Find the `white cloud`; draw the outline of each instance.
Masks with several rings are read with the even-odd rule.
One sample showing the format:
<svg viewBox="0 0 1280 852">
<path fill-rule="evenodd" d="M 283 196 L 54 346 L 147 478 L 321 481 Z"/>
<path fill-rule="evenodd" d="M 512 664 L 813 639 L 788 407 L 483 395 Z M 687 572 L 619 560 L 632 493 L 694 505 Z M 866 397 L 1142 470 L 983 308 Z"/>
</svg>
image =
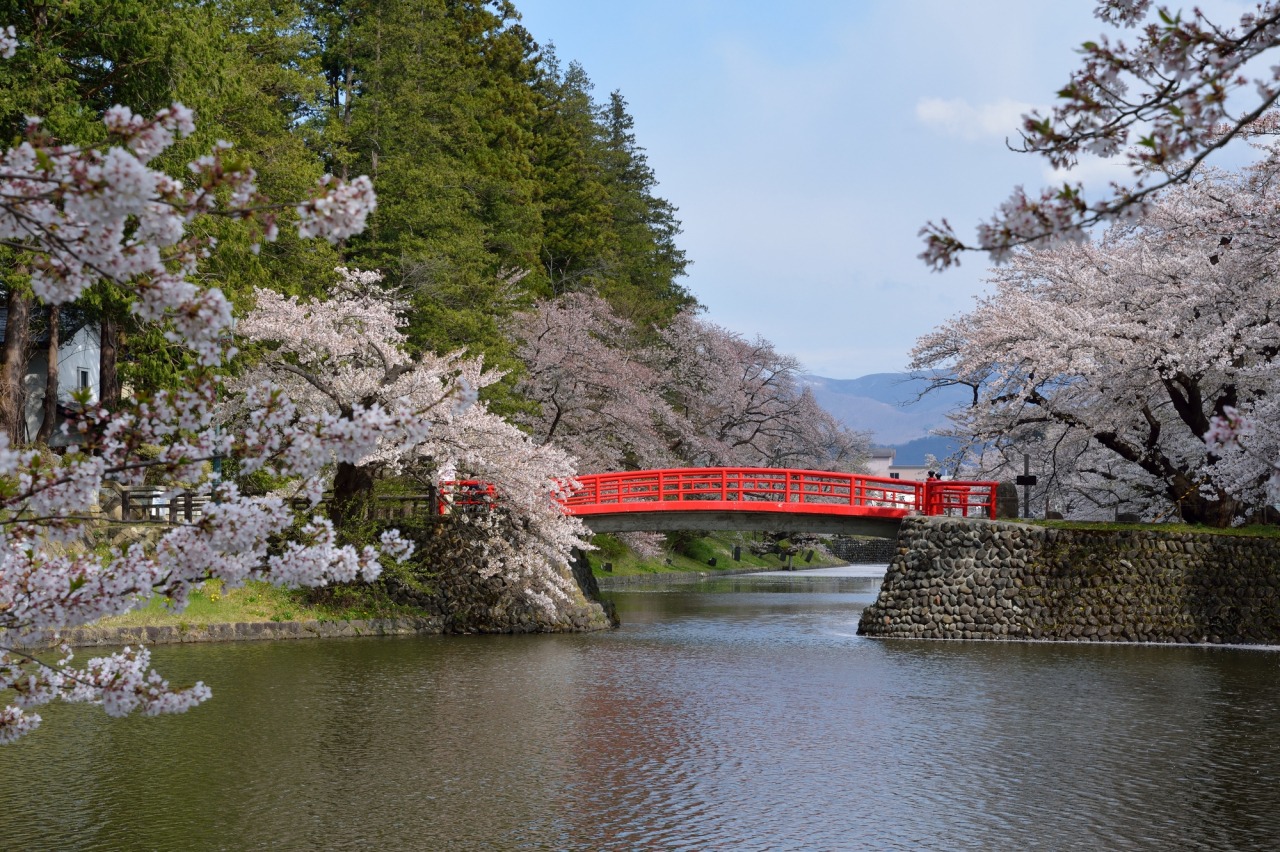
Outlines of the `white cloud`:
<svg viewBox="0 0 1280 852">
<path fill-rule="evenodd" d="M 1131 185 L 1135 180 L 1135 174 L 1126 157 L 1121 154 L 1107 158 L 1101 158 L 1091 155 L 1082 156 L 1077 164 L 1071 169 L 1057 169 L 1046 167 L 1044 173 L 1046 181 L 1052 185 L 1059 185 L 1065 182 L 1081 182 L 1090 192 L 1088 197 L 1091 201 L 1110 194 L 1110 184 L 1114 182 L 1124 185 Z"/>
<path fill-rule="evenodd" d="M 915 110 L 917 119 L 924 124 L 950 135 L 970 140 L 991 137 L 1016 139 L 1022 122 L 1021 116 L 1034 109 L 1033 105 L 1005 98 L 994 102 L 975 106 L 962 98 L 946 100 L 938 98 L 922 98 L 917 102 Z"/>
</svg>

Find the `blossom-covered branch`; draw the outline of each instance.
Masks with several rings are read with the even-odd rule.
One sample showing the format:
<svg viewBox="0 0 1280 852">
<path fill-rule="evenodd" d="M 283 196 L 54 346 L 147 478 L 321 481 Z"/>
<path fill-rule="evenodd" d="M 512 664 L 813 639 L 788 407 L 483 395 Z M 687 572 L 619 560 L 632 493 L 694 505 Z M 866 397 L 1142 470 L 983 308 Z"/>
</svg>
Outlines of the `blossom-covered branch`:
<svg viewBox="0 0 1280 852">
<path fill-rule="evenodd" d="M 155 544 L 99 551 L 50 545 L 82 538 L 106 474 L 127 482 L 149 466 L 161 466 L 173 479 L 196 485 L 207 482 L 203 460 L 233 452 L 247 469 L 267 464 L 280 473 L 306 479 L 331 458 L 361 458 L 373 450 L 395 416 L 375 406 L 358 407 L 342 418 L 320 412 L 299 419 L 293 401 L 277 390 L 261 390 L 247 401 L 243 431 L 219 430 L 213 412 L 218 379 L 208 371 L 226 357 L 225 338 L 231 323 L 230 303 L 216 287 L 197 286 L 189 279 L 216 246 L 187 232 L 195 218 L 212 213 L 252 221 L 266 240 L 278 233 L 274 206 L 256 191 L 254 170 L 234 160 L 226 142 L 190 164 L 186 183 L 152 168 L 149 163 L 196 127 L 192 112 L 178 103 L 147 119 L 117 105 L 103 116 L 109 142 L 100 148 L 60 145 L 32 118 L 22 143 L 0 154 L 0 242 L 12 248 L 36 298 L 52 306 L 76 301 L 95 281 L 110 281 L 129 294 L 135 315 L 165 324 L 169 339 L 192 349 L 200 366 L 185 390 L 159 393 L 111 411 L 90 407 L 76 427 L 83 443 L 55 461 L 0 440 L 0 688 L 14 690 L 18 699 L 0 713 L 0 741 L 11 741 L 40 723 L 32 708 L 56 699 L 101 702 L 109 712 L 176 712 L 207 698 L 206 687 L 174 688 L 150 670 L 146 651 L 128 650 L 73 666 L 68 655 L 52 663 L 15 648 L 38 634 L 51 634 L 125 611 L 159 593 L 180 610 L 195 584 L 214 577 L 232 586 L 258 578 L 288 585 L 315 585 L 378 576 L 381 557 L 402 558 L 410 551 L 398 536 L 388 533 L 382 548 L 341 546 L 328 519 L 314 519 L 282 547 L 269 553 L 266 546 L 294 524 L 293 514 L 279 497 L 248 497 L 222 482 L 198 522 L 167 531 Z M 361 229 L 376 200 L 366 177 L 345 183 L 327 177 L 296 209 L 300 233 L 340 241 Z M 11 26 L 0 30 L 0 56 L 12 57 L 22 44 Z"/>
<path fill-rule="evenodd" d="M 1079 182 L 1031 193 L 1018 186 L 993 217 L 981 226 L 973 243 L 963 242 L 945 219 L 921 229 L 926 248 L 920 257 L 937 270 L 956 264 L 962 251 L 985 251 L 993 261 L 1002 262 L 1015 247 L 1079 240 L 1093 224 L 1139 216 L 1158 190 L 1187 180 L 1207 157 L 1239 136 L 1275 133 L 1276 120 L 1268 112 L 1280 96 L 1280 63 L 1255 71 L 1250 69 L 1280 44 L 1280 3 L 1270 0 L 1243 14 L 1236 26 L 1215 25 L 1197 8 L 1187 18 L 1163 5 L 1153 10 L 1152 0 L 1099 0 L 1095 15 L 1107 23 L 1134 30 L 1136 38 L 1131 44 L 1102 37 L 1081 46 L 1084 62 L 1058 94 L 1060 102 L 1047 117 L 1034 112 L 1023 119 L 1022 150 L 1044 156 L 1054 168 L 1071 168 L 1082 154 L 1104 157 L 1124 154 L 1135 178 L 1127 185 L 1112 184 L 1108 197 L 1089 202 Z"/>
<path fill-rule="evenodd" d="M 484 540 L 482 562 L 470 567 L 482 577 L 501 577 L 512 597 L 548 610 L 575 594 L 568 563 L 573 549 L 587 547 L 587 529 L 552 500 L 573 484 L 574 462 L 558 447 L 538 444 L 476 400 L 477 392 L 501 378 L 501 373 L 485 369 L 482 360 L 461 355 L 409 354 L 401 328 L 403 304 L 378 287 L 381 274 L 339 267 L 335 297 L 307 302 L 259 289 L 255 309 L 240 323 L 238 334 L 268 350 L 252 371 L 230 386 L 241 396 L 236 404 L 251 412 L 260 406 L 255 397 L 270 389 L 291 399 L 293 424 L 300 427 L 318 418 L 351 423 L 353 429 L 368 420 L 360 412 L 382 411 L 380 427 L 345 453 L 332 450 L 310 456 L 335 465 L 329 517 L 339 523 L 369 497 L 376 473 L 390 474 L 453 471 L 445 478 L 477 477 L 493 483 L 501 497 L 499 511 L 466 519 Z M 328 478 L 317 465 L 301 482 L 299 488 L 316 500 Z M 287 469 L 301 473 L 300 460 L 292 460 Z"/>
<path fill-rule="evenodd" d="M 1206 169 L 1185 184 L 1166 189 L 1138 222 L 1114 225 L 1098 241 L 1049 248 L 1019 250 L 990 276 L 995 292 L 916 343 L 913 368 L 940 371 L 943 383 L 962 383 L 975 389 L 974 405 L 957 415 L 957 429 L 986 449 L 983 474 L 1020 472 L 1022 453 L 1039 453 L 1041 469 L 1054 472 L 1058 486 L 1083 498 L 1106 492 L 1117 499 L 1096 504 L 1144 509 L 1152 517 L 1178 511 L 1188 520 L 1224 526 L 1245 519 L 1275 500 L 1277 479 L 1270 460 L 1279 457 L 1276 368 L 1280 353 L 1280 268 L 1277 264 L 1279 150 L 1272 145 L 1261 161 L 1236 174 Z"/>
</svg>

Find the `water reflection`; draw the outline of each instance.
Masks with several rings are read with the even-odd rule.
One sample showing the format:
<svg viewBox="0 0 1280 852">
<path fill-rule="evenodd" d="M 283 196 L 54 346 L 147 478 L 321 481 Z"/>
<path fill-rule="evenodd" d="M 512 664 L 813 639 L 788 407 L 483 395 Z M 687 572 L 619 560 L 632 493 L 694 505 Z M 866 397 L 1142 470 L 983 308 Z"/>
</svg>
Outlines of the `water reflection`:
<svg viewBox="0 0 1280 852">
<path fill-rule="evenodd" d="M 215 687 L 216 700 L 183 717 L 108 721 L 92 708 L 52 707 L 44 732 L 0 751 L 5 847 L 100 849 L 492 849 L 496 850 L 769 849 L 1271 849 L 1280 835 L 1280 716 L 1275 709 L 1280 657 L 1255 650 L 995 643 L 872 642 L 854 635 L 860 610 L 874 597 L 874 578 L 727 577 L 679 590 L 614 592 L 625 627 L 608 635 L 338 640 L 155 649 L 167 675 L 198 673 Z"/>
</svg>

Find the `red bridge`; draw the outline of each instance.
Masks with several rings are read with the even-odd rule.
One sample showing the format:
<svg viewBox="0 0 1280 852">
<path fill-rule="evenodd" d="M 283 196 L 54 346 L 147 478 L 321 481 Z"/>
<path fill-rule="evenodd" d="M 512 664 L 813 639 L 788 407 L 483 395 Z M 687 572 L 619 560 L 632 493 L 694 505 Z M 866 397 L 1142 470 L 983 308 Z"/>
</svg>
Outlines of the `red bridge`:
<svg viewBox="0 0 1280 852">
<path fill-rule="evenodd" d="M 659 531 L 691 529 L 779 530 L 893 536 L 902 518 L 910 514 L 994 518 L 997 482 L 909 481 L 856 474 L 765 468 L 681 468 L 673 469 L 583 475 L 576 478 L 582 487 L 564 502 L 568 512 L 582 518 L 596 532 Z"/>
</svg>

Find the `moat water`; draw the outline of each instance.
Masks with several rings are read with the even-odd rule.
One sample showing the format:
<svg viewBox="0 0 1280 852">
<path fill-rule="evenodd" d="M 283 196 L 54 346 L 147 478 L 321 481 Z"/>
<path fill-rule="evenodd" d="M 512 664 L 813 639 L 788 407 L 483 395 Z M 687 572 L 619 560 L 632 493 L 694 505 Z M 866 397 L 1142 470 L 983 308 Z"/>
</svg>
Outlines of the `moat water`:
<svg viewBox="0 0 1280 852">
<path fill-rule="evenodd" d="M 874 599 L 878 578 L 795 573 L 611 592 L 625 625 L 614 633 L 579 636 L 426 637 L 157 647 L 154 660 L 170 679 L 202 678 L 214 688 L 214 699 L 184 716 L 110 720 L 95 707 L 46 707 L 43 729 L 0 753 L 0 849 L 733 850 L 1268 850 L 1280 848 L 1280 654 L 1268 650 L 1103 645 L 874 641 L 855 636 L 860 610 Z"/>
</svg>

